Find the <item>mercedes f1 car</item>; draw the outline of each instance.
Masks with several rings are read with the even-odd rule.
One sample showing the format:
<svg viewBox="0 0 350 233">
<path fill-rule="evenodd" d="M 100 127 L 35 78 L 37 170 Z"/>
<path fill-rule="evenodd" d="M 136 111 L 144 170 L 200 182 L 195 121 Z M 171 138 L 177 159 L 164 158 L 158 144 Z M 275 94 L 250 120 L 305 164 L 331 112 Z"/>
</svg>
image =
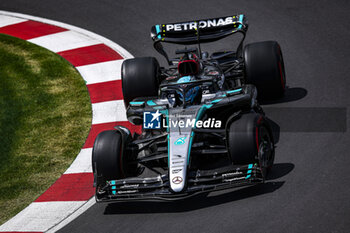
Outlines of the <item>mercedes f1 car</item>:
<svg viewBox="0 0 350 233">
<path fill-rule="evenodd" d="M 275 149 L 272 128 L 270 122 L 259 105 L 258 99 L 281 97 L 285 91 L 286 81 L 283 58 L 279 44 L 275 40 L 242 45 L 248 28 L 245 16 L 241 14 L 225 17 L 187 22 L 154 25 L 151 29 L 151 37 L 154 42 L 154 48 L 166 58 L 167 67 L 161 67 L 155 57 L 144 57 L 125 60 L 122 66 L 122 87 L 127 117 L 132 124 L 143 126 L 141 134 L 132 134 L 126 127 L 116 126 L 115 130 L 103 131 L 96 138 L 93 149 L 92 162 L 96 201 L 114 201 L 154 199 L 172 200 L 186 197 L 199 193 L 212 191 L 264 182 L 267 173 L 274 163 Z M 237 33 L 243 34 L 237 49 L 232 51 L 219 51 L 211 54 L 201 49 L 201 44 L 215 41 Z M 180 45 L 175 57 L 170 60 L 163 47 L 164 42 Z"/>
</svg>

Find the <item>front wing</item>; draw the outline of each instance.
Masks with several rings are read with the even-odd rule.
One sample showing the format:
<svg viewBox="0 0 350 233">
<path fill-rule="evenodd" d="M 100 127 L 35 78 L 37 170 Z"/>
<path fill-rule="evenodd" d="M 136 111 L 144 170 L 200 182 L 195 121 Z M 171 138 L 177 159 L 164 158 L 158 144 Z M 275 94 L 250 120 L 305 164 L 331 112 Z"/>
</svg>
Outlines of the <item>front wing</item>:
<svg viewBox="0 0 350 233">
<path fill-rule="evenodd" d="M 186 182 L 186 187 L 181 193 L 175 193 L 171 191 L 170 184 L 169 176 L 167 174 L 149 178 L 128 178 L 124 179 L 107 181 L 104 187 L 96 189 L 96 198 L 97 202 L 115 201 L 138 200 L 156 199 L 165 200 L 171 200 L 182 199 L 199 193 L 215 191 L 236 187 L 256 184 L 264 182 L 264 178 L 258 164 L 247 164 L 249 165 L 237 166 L 232 165 L 213 170 L 204 170 L 190 171 L 186 181 L 180 181 L 182 182 Z"/>
</svg>

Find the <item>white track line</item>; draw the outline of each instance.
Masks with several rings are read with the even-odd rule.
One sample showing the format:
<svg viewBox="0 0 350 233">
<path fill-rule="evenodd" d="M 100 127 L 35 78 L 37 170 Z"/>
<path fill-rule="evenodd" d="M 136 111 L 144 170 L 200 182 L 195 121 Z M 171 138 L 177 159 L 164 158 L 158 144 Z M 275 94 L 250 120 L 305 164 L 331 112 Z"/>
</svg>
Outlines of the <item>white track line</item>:
<svg viewBox="0 0 350 233">
<path fill-rule="evenodd" d="M 90 200 L 80 207 L 77 210 L 62 221 L 47 231 L 45 232 L 49 233 L 53 233 L 56 232 L 68 224 L 76 218 L 83 213 L 92 206 L 96 203 L 95 197 L 92 197 Z"/>
<path fill-rule="evenodd" d="M 85 80 L 87 85 L 90 84 L 98 83 L 116 80 L 120 80 L 122 78 L 120 77 L 121 71 L 121 66 L 124 59 L 120 60 L 117 60 L 99 63 L 88 65 L 76 67 L 79 72 L 83 77 Z"/>
<path fill-rule="evenodd" d="M 96 124 L 112 122 L 121 121 L 127 121 L 125 108 L 124 105 L 124 101 L 122 100 L 118 100 L 114 101 L 110 101 L 92 104 L 92 108 L 93 116 L 92 124 Z"/>
<path fill-rule="evenodd" d="M 79 173 L 91 173 L 92 171 L 91 161 L 92 153 L 92 148 L 88 148 L 86 149 L 82 149 L 74 161 L 71 165 L 64 173 L 64 174 Z"/>
<path fill-rule="evenodd" d="M 86 203 L 86 201 L 77 201 L 71 202 L 61 201 L 59 202 L 33 202 L 21 212 L 0 227 L 0 231 L 25 231 L 38 231 L 42 232 L 46 231 L 53 226 L 57 224 L 63 220 L 62 216 L 66 216 L 71 214 L 77 210 L 80 207 Z"/>
<path fill-rule="evenodd" d="M 101 42 L 91 37 L 72 31 L 65 31 L 63 32 L 57 33 L 44 36 L 28 40 L 30 42 L 41 46 L 54 52 L 59 52 L 78 48 L 83 47 L 99 44 L 101 43 Z"/>
<path fill-rule="evenodd" d="M 4 15 L 0 15 L 0 27 L 4 27 L 10 25 L 19 23 L 24 22 L 29 20 L 26 19 L 16 18 L 9 16 Z"/>
</svg>

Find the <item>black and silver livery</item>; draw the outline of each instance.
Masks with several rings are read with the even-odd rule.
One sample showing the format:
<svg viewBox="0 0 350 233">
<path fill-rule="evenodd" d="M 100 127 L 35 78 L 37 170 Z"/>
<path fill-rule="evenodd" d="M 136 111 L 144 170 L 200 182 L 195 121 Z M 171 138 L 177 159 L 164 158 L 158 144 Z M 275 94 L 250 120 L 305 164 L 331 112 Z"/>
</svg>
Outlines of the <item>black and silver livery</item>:
<svg viewBox="0 0 350 233">
<path fill-rule="evenodd" d="M 268 98 L 280 98 L 284 93 L 286 82 L 283 59 L 280 45 L 274 40 L 243 45 L 248 26 L 244 15 L 232 15 L 232 16 L 178 23 L 159 24 L 152 27 L 151 34 L 155 49 L 164 56 L 167 62 L 167 67 L 161 67 L 155 57 L 144 57 L 125 60 L 122 66 L 122 87 L 128 120 L 135 125 L 143 125 L 142 133 L 131 133 L 126 127 L 116 126 L 115 130 L 105 131 L 99 134 L 94 142 L 92 161 L 97 202 L 108 201 L 137 200 L 153 198 L 167 200 L 172 200 L 203 192 L 207 192 L 245 185 L 250 185 L 263 182 L 274 161 L 275 151 L 273 134 L 270 123 L 257 100 Z M 239 32 L 244 36 L 235 50 L 210 53 L 202 50 L 203 44 L 221 39 Z M 143 124 L 145 112 L 161 118 L 161 127 L 147 129 Z M 174 43 L 180 45 L 175 57 L 171 59 L 163 48 L 163 43 Z"/>
</svg>

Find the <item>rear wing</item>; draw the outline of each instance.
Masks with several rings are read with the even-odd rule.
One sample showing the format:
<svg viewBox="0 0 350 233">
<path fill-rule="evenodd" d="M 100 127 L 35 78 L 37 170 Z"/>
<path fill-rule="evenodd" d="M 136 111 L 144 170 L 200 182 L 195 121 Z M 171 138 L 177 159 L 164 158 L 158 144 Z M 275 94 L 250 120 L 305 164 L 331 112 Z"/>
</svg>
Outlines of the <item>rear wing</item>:
<svg viewBox="0 0 350 233">
<path fill-rule="evenodd" d="M 246 17 L 242 14 L 224 17 L 192 21 L 185 22 L 164 24 L 160 24 L 152 26 L 151 31 L 151 37 L 154 42 L 154 47 L 159 53 L 165 57 L 169 65 L 171 65 L 167 54 L 164 50 L 160 42 L 163 42 L 179 44 L 198 44 L 200 51 L 200 43 L 216 41 L 233 34 L 239 32 L 243 34 L 243 37 L 237 49 L 237 53 L 241 56 L 243 43 L 248 26 L 246 19 Z"/>
<path fill-rule="evenodd" d="M 152 26 L 151 31 L 151 36 L 154 42 L 164 42 L 182 44 L 194 44 L 204 42 L 208 42 L 215 41 L 230 35 L 234 33 L 239 32 L 245 33 L 248 27 L 244 14 L 230 16 L 211 19 L 198 20 L 194 21 L 175 23 L 164 24 L 160 24 Z"/>
</svg>

